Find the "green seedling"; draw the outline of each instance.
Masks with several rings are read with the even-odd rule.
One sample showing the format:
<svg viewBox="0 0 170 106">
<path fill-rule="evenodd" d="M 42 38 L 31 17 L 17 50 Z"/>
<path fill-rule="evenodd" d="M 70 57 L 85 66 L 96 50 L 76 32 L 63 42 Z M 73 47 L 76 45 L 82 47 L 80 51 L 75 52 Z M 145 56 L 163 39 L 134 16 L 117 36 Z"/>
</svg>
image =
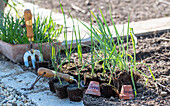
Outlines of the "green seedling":
<svg viewBox="0 0 170 106">
<path fill-rule="evenodd" d="M 80 70 L 78 69 L 77 65 L 75 63 L 73 63 L 76 66 L 76 69 L 78 74 L 78 83 L 77 84 L 78 84 L 78 88 L 80 88 L 80 83 L 81 83 L 80 73 L 85 68 L 85 66 L 87 66 L 90 63 L 87 63 L 88 56 L 85 61 Z M 87 64 L 86 63 L 87 63 Z"/>
<path fill-rule="evenodd" d="M 125 54 L 128 55 L 131 59 L 130 67 L 131 65 L 130 69 L 131 73 L 131 78 L 133 86 L 135 93 L 135 98 L 137 95 L 137 93 L 135 84 L 133 74 L 133 63 L 134 59 L 133 58 L 130 54 Z"/>
<path fill-rule="evenodd" d="M 60 2 L 60 8 L 61 8 L 64 19 L 64 35 L 65 45 L 65 49 L 64 50 L 66 54 L 66 58 L 69 54 L 68 47 L 67 35 L 67 32 L 66 19 L 64 11 L 62 6 Z"/>
</svg>

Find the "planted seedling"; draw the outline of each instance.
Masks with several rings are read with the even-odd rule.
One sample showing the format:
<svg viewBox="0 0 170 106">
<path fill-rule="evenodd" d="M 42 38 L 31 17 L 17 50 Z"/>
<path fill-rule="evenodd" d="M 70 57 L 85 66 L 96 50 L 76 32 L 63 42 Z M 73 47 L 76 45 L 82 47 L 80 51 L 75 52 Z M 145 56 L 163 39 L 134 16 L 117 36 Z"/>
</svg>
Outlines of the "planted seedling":
<svg viewBox="0 0 170 106">
<path fill-rule="evenodd" d="M 66 90 L 69 85 L 69 83 L 65 81 L 61 81 L 61 79 L 58 74 L 59 73 L 57 73 L 59 69 L 58 66 L 57 62 L 56 61 L 55 48 L 56 47 L 52 46 L 52 59 L 51 57 L 52 64 L 55 70 L 54 79 L 57 75 L 57 77 L 59 81 L 60 82 L 54 83 L 54 84 L 56 91 L 57 96 L 62 99 L 65 98 L 69 97 L 68 96 L 66 92 Z M 59 67 L 61 67 L 60 65 Z"/>
<path fill-rule="evenodd" d="M 70 100 L 70 101 L 74 101 L 77 102 L 81 101 L 81 100 L 83 97 L 83 92 L 84 88 L 85 87 L 81 86 L 80 82 L 81 84 L 80 72 L 84 69 L 85 65 L 86 67 L 87 57 L 82 67 L 80 68 L 82 69 L 78 69 L 76 66 L 76 68 L 78 75 L 78 80 L 77 85 L 75 84 L 71 84 L 67 89 L 68 96 Z"/>
</svg>

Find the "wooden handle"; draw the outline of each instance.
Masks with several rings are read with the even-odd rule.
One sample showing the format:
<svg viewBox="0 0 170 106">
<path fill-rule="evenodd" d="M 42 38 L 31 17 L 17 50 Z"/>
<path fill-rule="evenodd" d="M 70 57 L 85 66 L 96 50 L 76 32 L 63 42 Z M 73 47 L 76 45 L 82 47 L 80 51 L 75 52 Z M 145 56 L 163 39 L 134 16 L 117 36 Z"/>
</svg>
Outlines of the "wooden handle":
<svg viewBox="0 0 170 106">
<path fill-rule="evenodd" d="M 28 9 L 27 9 L 24 11 L 25 21 L 27 32 L 27 36 L 29 41 L 34 41 L 34 35 L 32 25 L 32 15 L 30 10 Z"/>
<path fill-rule="evenodd" d="M 44 77 L 49 77 L 50 78 L 54 76 L 55 72 L 55 71 L 45 68 L 39 68 L 37 72 L 39 76 L 40 75 L 42 75 L 45 71 L 46 75 L 45 73 Z M 60 78 L 61 77 L 65 79 L 65 81 L 70 81 L 71 79 L 70 80 L 70 75 L 57 72 Z M 57 76 L 56 75 L 56 77 L 57 77 Z"/>
</svg>

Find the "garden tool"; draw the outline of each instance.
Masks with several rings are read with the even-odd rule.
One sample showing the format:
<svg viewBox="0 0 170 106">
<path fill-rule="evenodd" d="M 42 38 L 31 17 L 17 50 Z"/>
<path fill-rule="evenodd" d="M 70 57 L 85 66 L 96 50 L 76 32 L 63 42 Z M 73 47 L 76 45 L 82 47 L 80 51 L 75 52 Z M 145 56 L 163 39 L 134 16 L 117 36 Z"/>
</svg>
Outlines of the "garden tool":
<svg viewBox="0 0 170 106">
<path fill-rule="evenodd" d="M 32 43 L 34 40 L 34 35 L 32 25 L 32 15 L 30 10 L 28 9 L 27 8 L 24 12 L 25 19 L 25 23 L 27 31 L 27 36 L 30 43 L 31 50 L 26 52 L 24 55 L 24 62 L 25 66 L 29 67 L 27 66 L 29 66 L 29 62 L 28 58 L 31 57 L 32 64 L 33 68 L 35 68 L 35 64 L 36 60 L 35 56 L 38 56 L 39 60 L 39 61 L 43 61 L 41 59 L 41 55 L 42 55 L 39 50 L 32 49 Z"/>
<path fill-rule="evenodd" d="M 39 68 L 37 72 L 39 76 L 40 75 L 43 75 L 43 73 L 45 78 L 46 77 L 50 78 L 54 76 L 55 75 L 55 71 L 51 70 L 47 68 Z M 57 72 L 57 73 L 59 76 L 60 77 L 64 79 L 64 80 L 68 82 L 71 81 L 76 81 L 77 82 L 76 78 L 75 80 L 74 77 L 67 74 L 62 74 L 64 73 Z M 45 72 L 46 74 L 44 74 Z"/>
<path fill-rule="evenodd" d="M 39 76 L 37 77 L 35 81 L 31 86 L 30 88 L 20 88 L 23 90 L 29 90 L 33 89 L 35 84 L 41 79 L 39 78 L 46 77 L 50 78 L 53 77 L 55 75 L 55 71 L 51 70 L 47 68 L 39 68 L 37 72 Z M 60 77 L 64 79 L 65 81 L 70 82 L 75 81 L 77 84 L 77 80 L 75 79 L 74 78 L 74 77 L 67 74 L 65 74 L 57 72 L 59 76 Z"/>
</svg>

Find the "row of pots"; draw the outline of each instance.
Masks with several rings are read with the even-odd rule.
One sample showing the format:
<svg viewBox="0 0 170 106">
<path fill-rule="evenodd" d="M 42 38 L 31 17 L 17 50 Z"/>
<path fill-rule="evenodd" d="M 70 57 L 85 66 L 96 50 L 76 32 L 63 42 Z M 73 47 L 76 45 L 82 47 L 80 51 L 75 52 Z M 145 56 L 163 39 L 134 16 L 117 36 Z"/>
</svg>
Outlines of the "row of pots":
<svg viewBox="0 0 170 106">
<path fill-rule="evenodd" d="M 63 84 L 60 84 L 59 80 L 56 78 L 51 78 L 49 82 L 50 91 L 54 93 L 56 93 L 57 97 L 59 97 L 61 99 L 67 98 L 67 97 L 71 100 L 69 101 L 79 102 L 81 101 L 83 97 L 83 93 L 84 89 L 83 87 L 78 88 L 77 85 L 78 84 L 70 84 L 67 82 L 63 80 L 60 82 Z"/>
</svg>

